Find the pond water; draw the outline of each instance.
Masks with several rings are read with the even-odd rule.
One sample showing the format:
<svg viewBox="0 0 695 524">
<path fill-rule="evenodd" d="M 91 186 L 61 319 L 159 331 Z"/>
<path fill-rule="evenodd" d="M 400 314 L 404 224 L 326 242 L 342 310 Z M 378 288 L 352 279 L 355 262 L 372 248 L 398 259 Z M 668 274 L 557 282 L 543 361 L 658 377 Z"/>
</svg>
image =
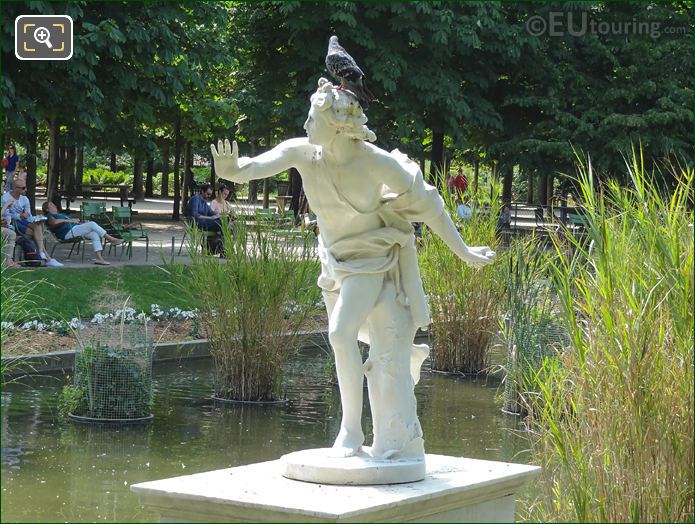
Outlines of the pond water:
<svg viewBox="0 0 695 524">
<path fill-rule="evenodd" d="M 211 394 L 212 373 L 210 359 L 154 364 L 155 394 L 154 421 L 146 426 L 110 428 L 85 426 L 65 419 L 57 413 L 56 404 L 66 378 L 59 376 L 26 379 L 20 384 L 11 384 L 2 390 L 2 521 L 34 521 L 67 522 L 90 521 L 132 522 L 157 521 L 157 515 L 139 504 L 138 497 L 128 489 L 134 483 L 277 459 L 283 454 L 301 449 L 329 446 L 339 429 L 339 390 L 329 382 L 323 352 L 302 352 L 289 363 L 284 384 L 289 403 L 282 405 L 220 404 L 207 399 Z M 526 441 L 516 430 L 522 430 L 519 419 L 502 414 L 496 397 L 502 392 L 499 383 L 484 379 L 474 380 L 424 372 L 416 391 L 427 452 L 505 461 L 527 462 Z M 371 430 L 371 421 L 367 418 L 364 429 Z M 369 410 L 365 392 L 365 414 Z"/>
</svg>

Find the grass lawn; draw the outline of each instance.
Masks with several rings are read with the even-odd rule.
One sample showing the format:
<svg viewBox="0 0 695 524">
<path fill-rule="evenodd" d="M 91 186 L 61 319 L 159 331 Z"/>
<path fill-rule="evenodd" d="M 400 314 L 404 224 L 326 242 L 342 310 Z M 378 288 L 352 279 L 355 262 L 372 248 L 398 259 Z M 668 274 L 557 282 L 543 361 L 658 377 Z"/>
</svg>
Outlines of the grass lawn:
<svg viewBox="0 0 695 524">
<path fill-rule="evenodd" d="M 151 304 L 157 304 L 164 308 L 178 307 L 185 310 L 190 310 L 196 307 L 189 297 L 185 296 L 170 282 L 168 273 L 155 266 L 125 266 L 105 270 L 101 268 L 66 268 L 58 270 L 33 269 L 14 272 L 13 278 L 29 281 L 41 279 L 44 283 L 36 287 L 34 299 L 38 307 L 43 309 L 41 320 L 58 319 L 69 319 L 74 317 L 91 318 L 97 313 L 110 313 L 122 306 L 128 298 L 128 305 L 139 311 L 150 312 Z M 185 273 L 191 268 L 184 268 Z"/>
</svg>

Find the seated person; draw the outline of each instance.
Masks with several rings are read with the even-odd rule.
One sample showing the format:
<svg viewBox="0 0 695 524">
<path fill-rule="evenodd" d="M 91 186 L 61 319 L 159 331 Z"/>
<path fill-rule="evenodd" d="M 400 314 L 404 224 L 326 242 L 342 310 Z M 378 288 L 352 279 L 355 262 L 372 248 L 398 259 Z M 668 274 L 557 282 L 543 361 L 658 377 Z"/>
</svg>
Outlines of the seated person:
<svg viewBox="0 0 695 524">
<path fill-rule="evenodd" d="M 228 216 L 231 218 L 234 214 L 232 204 L 227 199 L 230 193 L 229 187 L 223 182 L 221 182 L 218 187 L 216 198 L 210 203 L 210 206 L 215 213 L 220 216 Z"/>
<path fill-rule="evenodd" d="M 45 260 L 47 265 L 53 267 L 62 267 L 63 265 L 57 260 L 50 257 L 45 248 L 43 240 L 43 230 L 40 219 L 32 216 L 31 207 L 29 200 L 24 194 L 26 190 L 26 184 L 24 180 L 17 179 L 12 182 L 12 190 L 2 195 L 2 203 L 4 211 L 3 218 L 6 218 L 8 224 L 12 224 L 12 220 L 16 226 L 16 233 L 32 237 L 36 245 L 40 257 Z"/>
<path fill-rule="evenodd" d="M 93 221 L 80 222 L 80 218 L 72 218 L 68 215 L 59 213 L 55 204 L 51 202 L 44 202 L 42 209 L 47 218 L 47 223 L 50 230 L 61 240 L 67 240 L 79 237 L 89 238 L 92 242 L 95 255 L 95 264 L 100 265 L 110 265 L 110 263 L 104 260 L 102 254 L 103 249 L 101 239 L 103 238 L 115 245 L 121 244 L 124 241 L 108 235 L 104 229 Z"/>
<path fill-rule="evenodd" d="M 199 193 L 192 196 L 187 203 L 186 216 L 194 220 L 199 229 L 204 230 L 221 232 L 221 226 L 220 215 L 213 210 L 207 202 L 212 199 L 213 189 L 211 184 L 204 184 L 200 189 Z"/>
<path fill-rule="evenodd" d="M 16 239 L 16 232 L 8 227 L 9 224 L 5 217 L 6 210 L 15 200 L 11 200 L 3 205 L 2 212 L 2 248 L 3 256 L 2 263 L 8 267 L 21 267 L 13 259 L 14 250 Z"/>
</svg>

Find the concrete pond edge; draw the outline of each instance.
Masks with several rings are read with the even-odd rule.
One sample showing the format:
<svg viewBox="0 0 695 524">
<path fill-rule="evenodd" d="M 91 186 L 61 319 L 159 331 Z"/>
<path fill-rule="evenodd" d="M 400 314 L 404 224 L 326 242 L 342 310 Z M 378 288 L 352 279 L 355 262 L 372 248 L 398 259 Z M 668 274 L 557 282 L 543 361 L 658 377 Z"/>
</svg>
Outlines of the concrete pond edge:
<svg viewBox="0 0 695 524">
<path fill-rule="evenodd" d="M 10 377 L 66 372 L 74 370 L 75 357 L 81 350 L 68 350 L 64 351 L 17 356 L 2 356 L 2 362 L 3 376 Z M 210 358 L 209 342 L 206 338 L 188 341 L 161 343 L 154 344 L 153 363 Z M 307 331 L 299 333 L 300 342 L 299 351 L 317 348 L 329 350 L 328 337 L 327 331 Z M 429 339 L 428 332 L 418 332 L 415 338 L 416 343 L 426 343 Z"/>
</svg>

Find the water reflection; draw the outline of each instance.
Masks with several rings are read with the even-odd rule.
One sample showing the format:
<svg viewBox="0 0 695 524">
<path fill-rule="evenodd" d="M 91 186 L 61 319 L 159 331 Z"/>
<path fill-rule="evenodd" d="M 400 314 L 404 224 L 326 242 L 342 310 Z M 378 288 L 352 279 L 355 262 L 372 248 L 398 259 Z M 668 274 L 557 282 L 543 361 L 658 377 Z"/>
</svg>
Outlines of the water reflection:
<svg viewBox="0 0 695 524">
<path fill-rule="evenodd" d="M 317 350 L 297 356 L 288 366 L 283 384 L 288 403 L 283 405 L 224 404 L 210 401 L 212 377 L 209 360 L 155 365 L 155 419 L 150 425 L 114 428 L 78 425 L 59 416 L 56 411 L 56 402 L 64 381 L 54 378 L 40 378 L 24 384 L 8 386 L 2 393 L 2 521 L 106 521 L 139 522 L 156 520 L 157 516 L 139 505 L 137 496 L 129 491 L 129 484 L 274 459 L 289 451 L 329 445 L 339 429 L 339 389 L 330 383 L 325 368 L 325 353 Z M 517 420 L 502 415 L 495 401 L 498 390 L 495 384 L 428 373 L 424 373 L 416 391 L 428 452 L 489 459 L 523 461 L 526 457 L 514 455 L 524 448 L 524 441 L 510 431 L 517 427 Z M 371 431 L 371 421 L 367 415 L 365 422 L 366 435 Z M 365 389 L 365 415 L 369 414 Z"/>
</svg>

